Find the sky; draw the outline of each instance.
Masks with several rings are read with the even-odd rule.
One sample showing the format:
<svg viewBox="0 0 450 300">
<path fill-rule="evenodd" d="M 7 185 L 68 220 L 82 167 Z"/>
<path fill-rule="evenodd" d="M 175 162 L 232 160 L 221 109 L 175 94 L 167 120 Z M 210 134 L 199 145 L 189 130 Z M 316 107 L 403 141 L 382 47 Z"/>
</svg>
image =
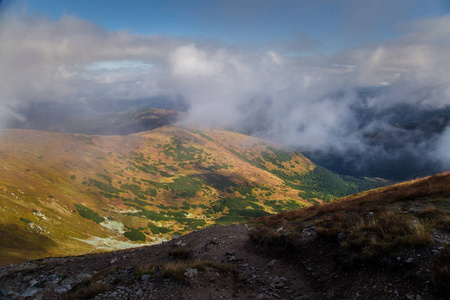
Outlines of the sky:
<svg viewBox="0 0 450 300">
<path fill-rule="evenodd" d="M 10 119 L 21 119 L 20 109 L 35 102 L 86 102 L 98 99 L 143 99 L 156 96 L 182 98 L 189 107 L 183 122 L 237 129 L 279 142 L 287 146 L 345 153 L 356 151 L 360 153 L 378 153 L 387 151 L 368 144 L 363 138 L 369 133 L 378 130 L 397 132 L 388 116 L 362 122 L 355 106 L 378 112 L 404 104 L 419 110 L 438 110 L 448 107 L 450 102 L 450 0 L 343 0 L 339 1 L 327 0 L 305 1 L 300 0 L 156 1 L 137 0 L 123 1 L 2 0 L 0 4 L 0 127 Z M 427 158 L 445 169 L 450 169 L 450 129 L 446 128 L 442 134 L 425 144 L 406 142 L 403 150 L 413 154 L 413 158 Z M 378 91 L 362 100 L 357 92 L 365 89 Z"/>
</svg>

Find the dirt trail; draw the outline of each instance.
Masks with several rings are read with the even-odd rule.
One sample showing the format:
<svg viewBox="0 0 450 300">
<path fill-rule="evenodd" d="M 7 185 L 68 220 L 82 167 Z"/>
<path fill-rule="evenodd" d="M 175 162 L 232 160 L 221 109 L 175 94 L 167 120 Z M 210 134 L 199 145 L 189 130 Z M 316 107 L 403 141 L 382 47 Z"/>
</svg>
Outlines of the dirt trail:
<svg viewBox="0 0 450 300">
<path fill-rule="evenodd" d="M 107 289 L 97 295 L 95 299 L 117 298 L 124 299 L 320 299 L 305 284 L 304 280 L 294 267 L 281 260 L 274 260 L 263 255 L 256 254 L 248 236 L 248 227 L 244 225 L 231 225 L 200 230 L 159 245 L 110 253 L 61 258 L 49 258 L 21 264 L 7 266 L 0 268 L 0 299 L 54 299 L 66 295 L 79 289 L 82 281 L 90 283 L 95 282 Z M 164 263 L 176 261 L 176 254 L 185 256 L 190 261 L 210 261 L 214 263 L 202 270 L 197 270 L 182 276 L 181 280 L 165 276 L 159 270 Z M 159 266 L 153 275 L 138 276 L 135 269 L 148 264 Z"/>
</svg>

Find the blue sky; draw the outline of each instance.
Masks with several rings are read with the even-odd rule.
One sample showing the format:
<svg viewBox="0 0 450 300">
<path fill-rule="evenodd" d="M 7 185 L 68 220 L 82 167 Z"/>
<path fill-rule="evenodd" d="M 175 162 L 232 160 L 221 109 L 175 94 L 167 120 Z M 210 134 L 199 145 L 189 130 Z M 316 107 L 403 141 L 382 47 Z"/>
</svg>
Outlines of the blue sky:
<svg viewBox="0 0 450 300">
<path fill-rule="evenodd" d="M 111 0 L 106 1 L 102 0 L 19 0 L 15 1 L 7 0 L 3 1 L 9 12 L 25 11 L 29 14 L 38 14 L 53 19 L 58 19 L 64 15 L 72 15 L 90 21 L 110 31 L 125 30 L 133 33 L 145 35 L 154 34 L 201 39 L 212 39 L 232 45 L 241 46 L 247 44 L 264 44 L 275 40 L 287 42 L 295 40 L 300 36 L 304 42 L 308 38 L 314 47 L 308 47 L 304 52 L 314 51 L 327 54 L 331 54 L 364 44 L 396 38 L 408 30 L 408 23 L 419 18 L 441 16 L 450 11 L 449 0 L 379 0 L 375 1 L 347 0 L 338 1 L 330 0 L 305 1 L 301 0 L 173 0 L 133 0 L 129 1 Z"/>
</svg>

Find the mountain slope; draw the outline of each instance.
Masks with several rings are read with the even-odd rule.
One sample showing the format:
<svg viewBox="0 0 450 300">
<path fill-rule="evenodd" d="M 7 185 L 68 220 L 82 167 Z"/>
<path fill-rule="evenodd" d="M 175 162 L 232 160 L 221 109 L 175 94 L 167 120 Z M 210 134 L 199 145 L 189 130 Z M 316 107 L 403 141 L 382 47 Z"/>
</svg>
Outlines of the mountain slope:
<svg viewBox="0 0 450 300">
<path fill-rule="evenodd" d="M 203 229 L 158 245 L 122 251 L 62 258 L 48 258 L 25 263 L 0 267 L 0 296 L 12 297 L 29 296 L 53 299 L 58 295 L 65 299 L 93 298 L 98 299 L 124 298 L 131 299 L 153 298 L 158 299 L 212 299 L 225 298 L 250 299 L 447 299 L 450 291 L 450 172 L 354 195 L 323 204 L 257 219 L 250 223 Z"/>
<path fill-rule="evenodd" d="M 346 192 L 356 191 L 385 183 L 368 180 L 347 180 L 323 169 L 322 181 L 314 179 L 319 168 L 301 154 L 292 152 L 270 143 L 233 132 L 212 129 L 204 130 L 166 126 L 151 131 L 123 136 L 95 136 L 12 129 L 2 132 L 0 151 L 0 206 L 2 217 L 0 225 L 2 263 L 18 261 L 54 255 L 66 255 L 96 250 L 132 247 L 137 243 L 154 243 L 206 226 L 236 222 L 285 210 L 296 209 L 336 197 Z"/>
</svg>

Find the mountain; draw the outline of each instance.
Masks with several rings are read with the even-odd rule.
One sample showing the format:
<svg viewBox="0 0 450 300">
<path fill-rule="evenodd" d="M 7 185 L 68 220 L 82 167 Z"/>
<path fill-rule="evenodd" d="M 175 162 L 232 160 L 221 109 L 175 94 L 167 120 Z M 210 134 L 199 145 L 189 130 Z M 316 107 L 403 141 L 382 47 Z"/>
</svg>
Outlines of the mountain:
<svg viewBox="0 0 450 300">
<path fill-rule="evenodd" d="M 450 289 L 450 172 L 360 193 L 326 203 L 255 219 L 247 224 L 221 226 L 199 230 L 158 245 L 107 253 L 45 259 L 0 267 L 0 297 L 9 298 L 32 297 L 46 299 L 83 299 L 87 298 L 104 299 L 120 298 L 131 299 L 217 299 L 221 298 L 254 299 L 447 299 Z"/>
<path fill-rule="evenodd" d="M 31 129 L 36 129 L 54 132 L 105 135 L 123 135 L 151 130 L 162 126 L 169 125 L 175 122 L 179 116 L 180 112 L 170 109 L 144 108 L 133 111 L 128 110 L 101 114 L 91 112 L 85 115 L 71 114 L 65 111 L 68 108 L 64 106 L 64 110 L 55 115 L 54 108 L 47 110 L 43 110 L 47 107 L 41 105 L 38 109 L 33 110 L 26 112 L 24 120 L 16 120 L 8 124 L 8 128 Z"/>
<path fill-rule="evenodd" d="M 342 177 L 316 165 L 299 153 L 289 151 L 278 145 L 230 131 L 164 126 L 150 131 L 127 135 L 114 136 L 54 133 L 34 130 L 10 129 L 1 132 L 0 161 L 0 206 L 2 217 L 0 221 L 0 264 L 22 261 L 44 257 L 79 254 L 87 252 L 126 248 L 145 243 L 156 243 L 203 227 L 237 222 L 286 210 L 296 209 L 386 184 L 383 180 Z"/>
</svg>

